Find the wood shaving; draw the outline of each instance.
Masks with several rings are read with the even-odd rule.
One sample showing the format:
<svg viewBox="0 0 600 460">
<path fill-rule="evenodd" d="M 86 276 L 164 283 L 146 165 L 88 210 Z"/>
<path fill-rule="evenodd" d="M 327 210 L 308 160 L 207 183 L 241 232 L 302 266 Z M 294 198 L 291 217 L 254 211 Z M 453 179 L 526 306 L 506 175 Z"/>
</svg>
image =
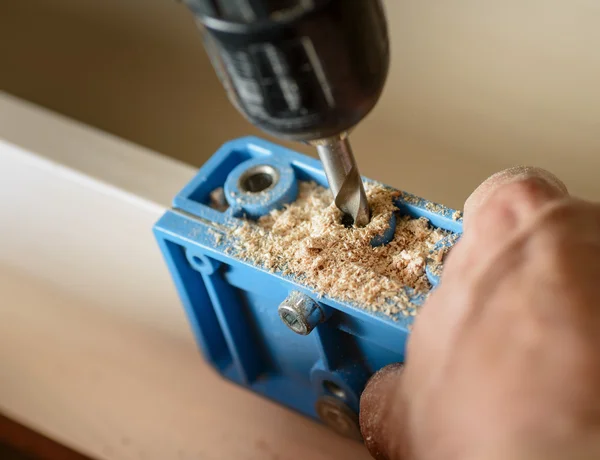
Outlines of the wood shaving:
<svg viewBox="0 0 600 460">
<path fill-rule="evenodd" d="M 450 250 L 458 240 L 460 238 L 460 234 L 452 234 L 442 247 L 438 248 L 434 250 L 429 254 L 428 265 L 429 270 L 432 275 L 439 277 L 442 275 L 443 268 L 444 262 L 446 256 Z"/>
<path fill-rule="evenodd" d="M 274 211 L 255 222 L 247 221 L 232 232 L 234 250 L 239 257 L 270 270 L 292 276 L 313 289 L 316 293 L 356 304 L 361 307 L 393 315 L 401 312 L 405 315 L 415 315 L 414 307 L 409 305 L 404 287 L 412 288 L 418 293 L 427 293 L 431 287 L 424 272 L 428 253 L 438 241 L 446 235 L 445 231 L 431 227 L 425 218 L 416 219 L 406 216 L 398 216 L 396 230 L 392 241 L 383 246 L 372 247 L 371 240 L 388 229 L 390 220 L 398 210 L 392 201 L 398 196 L 398 192 L 374 183 L 365 184 L 372 215 L 371 222 L 364 228 L 345 228 L 341 223 L 341 212 L 333 205 L 329 190 L 312 182 L 300 182 L 298 200 L 282 209 Z"/>
<path fill-rule="evenodd" d="M 212 236 L 214 241 L 216 245 L 220 245 L 223 241 L 223 234 L 220 232 L 210 229 L 208 230 L 208 234 Z"/>
<path fill-rule="evenodd" d="M 432 202 L 427 202 L 425 206 L 426 209 L 432 212 L 442 214 L 447 208 L 439 204 L 431 203 Z"/>
<path fill-rule="evenodd" d="M 435 276 L 441 276 L 443 267 L 443 260 L 448 249 L 449 248 L 443 248 L 436 251 L 430 255 L 430 266 L 429 264 L 430 273 Z"/>
</svg>

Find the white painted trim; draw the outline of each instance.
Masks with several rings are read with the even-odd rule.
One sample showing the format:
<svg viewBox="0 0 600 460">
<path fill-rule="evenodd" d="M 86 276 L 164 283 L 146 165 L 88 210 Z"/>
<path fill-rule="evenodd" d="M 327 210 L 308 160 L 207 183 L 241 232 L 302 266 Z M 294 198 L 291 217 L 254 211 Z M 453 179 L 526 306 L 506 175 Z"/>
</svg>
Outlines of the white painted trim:
<svg viewBox="0 0 600 460">
<path fill-rule="evenodd" d="M 294 459 L 369 458 L 360 445 L 340 438 L 312 422 L 220 379 L 200 358 L 150 228 L 178 190 L 190 179 L 195 169 L 0 92 L 0 411 L 98 459 Z"/>
</svg>

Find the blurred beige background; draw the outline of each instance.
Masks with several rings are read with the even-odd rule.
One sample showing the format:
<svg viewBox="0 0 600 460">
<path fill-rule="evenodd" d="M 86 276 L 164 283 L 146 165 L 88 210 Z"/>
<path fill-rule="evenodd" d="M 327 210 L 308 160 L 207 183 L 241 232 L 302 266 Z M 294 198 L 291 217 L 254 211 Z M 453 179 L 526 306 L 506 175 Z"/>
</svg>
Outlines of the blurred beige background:
<svg viewBox="0 0 600 460">
<path fill-rule="evenodd" d="M 392 69 L 384 96 L 377 109 L 352 135 L 362 174 L 457 208 L 477 183 L 493 171 L 511 165 L 529 163 L 546 167 L 561 176 L 575 194 L 600 200 L 600 3 L 596 0 L 386 0 L 394 52 Z M 0 5 L 0 89 L 194 165 L 199 165 L 225 140 L 257 131 L 242 119 L 229 104 L 206 58 L 192 18 L 183 5 L 171 0 L 1 0 Z"/>
</svg>

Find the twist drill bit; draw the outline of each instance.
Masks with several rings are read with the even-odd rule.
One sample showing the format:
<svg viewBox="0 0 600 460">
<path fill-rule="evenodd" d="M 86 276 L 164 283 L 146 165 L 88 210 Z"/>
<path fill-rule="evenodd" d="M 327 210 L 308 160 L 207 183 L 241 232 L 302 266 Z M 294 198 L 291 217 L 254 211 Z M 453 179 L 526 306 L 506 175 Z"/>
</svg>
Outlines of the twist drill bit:
<svg viewBox="0 0 600 460">
<path fill-rule="evenodd" d="M 320 158 L 323 164 L 328 181 L 333 194 L 335 204 L 345 215 L 344 224 L 348 226 L 354 225 L 360 227 L 366 226 L 370 220 L 370 211 L 363 183 L 346 133 L 337 136 L 319 140 L 313 142 L 317 149 Z"/>
</svg>

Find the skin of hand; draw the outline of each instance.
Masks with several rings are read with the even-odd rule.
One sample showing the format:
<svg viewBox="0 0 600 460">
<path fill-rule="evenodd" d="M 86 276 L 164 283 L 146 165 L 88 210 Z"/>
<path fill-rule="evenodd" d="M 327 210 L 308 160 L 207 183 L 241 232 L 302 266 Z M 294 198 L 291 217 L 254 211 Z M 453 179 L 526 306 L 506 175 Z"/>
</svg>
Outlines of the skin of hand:
<svg viewBox="0 0 600 460">
<path fill-rule="evenodd" d="M 571 460 L 600 458 L 600 206 L 571 198 L 563 184 L 548 172 L 534 168 L 521 167 L 501 172 L 486 180 L 465 203 L 464 235 L 447 257 L 440 285 L 432 294 L 417 319 L 408 344 L 406 364 L 388 366 L 371 379 L 361 398 L 360 422 L 366 446 L 376 459 L 403 460 Z"/>
</svg>

